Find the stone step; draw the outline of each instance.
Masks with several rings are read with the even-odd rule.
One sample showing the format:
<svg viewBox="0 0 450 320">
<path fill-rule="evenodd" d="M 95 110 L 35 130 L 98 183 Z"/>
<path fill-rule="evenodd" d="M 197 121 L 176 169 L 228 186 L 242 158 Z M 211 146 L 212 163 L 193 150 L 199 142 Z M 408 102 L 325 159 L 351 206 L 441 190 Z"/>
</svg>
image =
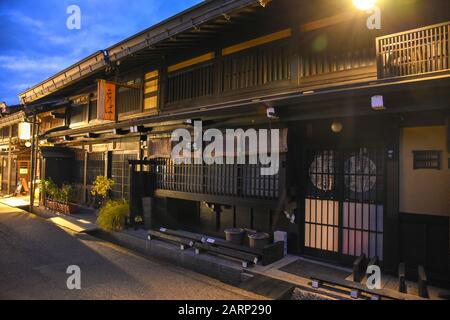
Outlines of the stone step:
<svg viewBox="0 0 450 320">
<path fill-rule="evenodd" d="M 290 300 L 293 292 L 295 288 L 295 285 L 290 283 L 262 275 L 256 274 L 251 278 L 243 282 L 239 287 L 241 289 L 252 292 L 265 297 L 276 300 Z"/>
</svg>

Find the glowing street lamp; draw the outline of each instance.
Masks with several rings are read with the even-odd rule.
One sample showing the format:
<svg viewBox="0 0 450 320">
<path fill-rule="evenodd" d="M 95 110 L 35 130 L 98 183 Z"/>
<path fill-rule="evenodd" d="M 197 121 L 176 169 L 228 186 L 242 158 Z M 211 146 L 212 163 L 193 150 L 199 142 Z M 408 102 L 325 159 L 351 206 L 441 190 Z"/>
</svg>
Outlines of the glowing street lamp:
<svg viewBox="0 0 450 320">
<path fill-rule="evenodd" d="M 371 10 L 375 7 L 377 0 L 353 0 L 353 5 L 359 10 L 363 11 L 367 11 Z"/>
</svg>

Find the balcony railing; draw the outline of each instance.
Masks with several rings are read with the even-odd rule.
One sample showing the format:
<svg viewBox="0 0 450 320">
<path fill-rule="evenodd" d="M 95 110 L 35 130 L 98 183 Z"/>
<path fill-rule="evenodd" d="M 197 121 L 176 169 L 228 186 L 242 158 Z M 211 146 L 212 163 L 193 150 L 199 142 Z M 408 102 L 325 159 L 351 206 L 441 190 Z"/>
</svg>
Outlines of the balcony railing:
<svg viewBox="0 0 450 320">
<path fill-rule="evenodd" d="M 280 175 L 264 176 L 260 174 L 261 165 L 241 165 L 237 164 L 231 165 L 175 165 L 171 159 L 167 158 L 157 158 L 149 161 L 149 171 L 155 174 L 156 181 L 156 189 L 163 190 L 187 193 L 201 194 L 210 196 L 223 197 L 246 198 L 257 200 L 277 200 L 280 192 Z"/>
<path fill-rule="evenodd" d="M 424 74 L 449 70 L 450 68 L 450 22 L 440 24 L 377 38 L 378 78 L 382 79 L 387 78 L 419 75 Z"/>
</svg>

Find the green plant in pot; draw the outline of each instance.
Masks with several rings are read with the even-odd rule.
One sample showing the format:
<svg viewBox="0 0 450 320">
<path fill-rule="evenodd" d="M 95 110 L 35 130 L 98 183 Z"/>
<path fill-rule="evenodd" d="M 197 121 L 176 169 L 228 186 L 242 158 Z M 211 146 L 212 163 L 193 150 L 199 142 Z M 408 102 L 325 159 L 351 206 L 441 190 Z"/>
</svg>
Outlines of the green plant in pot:
<svg viewBox="0 0 450 320">
<path fill-rule="evenodd" d="M 93 187 L 91 191 L 91 195 L 95 197 L 96 201 L 95 200 L 97 208 L 101 207 L 105 200 L 108 196 L 114 185 L 114 181 L 104 176 L 97 176 L 93 184 Z"/>
<path fill-rule="evenodd" d="M 63 184 L 63 185 L 59 192 L 60 200 L 62 202 L 66 204 L 69 203 L 72 197 L 73 192 L 73 188 L 72 186 L 67 184 Z"/>
<path fill-rule="evenodd" d="M 69 214 L 74 210 L 71 210 L 70 202 L 72 198 L 73 192 L 73 188 L 72 186 L 67 184 L 63 184 L 62 188 L 59 191 L 59 197 L 61 208 L 61 212 L 65 214 Z"/>
<path fill-rule="evenodd" d="M 124 229 L 126 221 L 129 216 L 130 212 L 129 206 L 127 201 L 116 201 L 108 200 L 101 208 L 97 219 L 97 223 L 99 227 L 105 230 L 112 231 L 120 231 Z"/>
<path fill-rule="evenodd" d="M 58 189 L 56 185 L 51 178 L 47 178 L 49 179 L 45 179 L 41 180 L 40 185 L 40 189 L 43 196 L 44 205 L 47 206 L 48 203 L 51 203 L 56 200 L 58 193 Z"/>
</svg>

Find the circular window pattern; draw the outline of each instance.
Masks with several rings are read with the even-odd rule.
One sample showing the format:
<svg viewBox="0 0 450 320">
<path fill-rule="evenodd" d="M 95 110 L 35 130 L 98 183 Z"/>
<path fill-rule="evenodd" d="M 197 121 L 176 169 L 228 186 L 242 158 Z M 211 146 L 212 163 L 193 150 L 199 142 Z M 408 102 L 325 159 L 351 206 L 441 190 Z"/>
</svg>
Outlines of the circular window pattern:
<svg viewBox="0 0 450 320">
<path fill-rule="evenodd" d="M 344 163 L 345 180 L 344 178 L 345 184 L 352 192 L 359 193 L 364 193 L 368 192 L 373 189 L 376 184 L 376 174 L 377 170 L 376 165 L 369 157 L 361 155 L 351 157 Z"/>
<path fill-rule="evenodd" d="M 334 184 L 334 153 L 330 151 L 331 152 L 325 152 L 321 154 L 316 156 L 310 167 L 309 172 L 310 178 L 312 183 L 317 189 L 328 192 L 333 190 Z"/>
</svg>

